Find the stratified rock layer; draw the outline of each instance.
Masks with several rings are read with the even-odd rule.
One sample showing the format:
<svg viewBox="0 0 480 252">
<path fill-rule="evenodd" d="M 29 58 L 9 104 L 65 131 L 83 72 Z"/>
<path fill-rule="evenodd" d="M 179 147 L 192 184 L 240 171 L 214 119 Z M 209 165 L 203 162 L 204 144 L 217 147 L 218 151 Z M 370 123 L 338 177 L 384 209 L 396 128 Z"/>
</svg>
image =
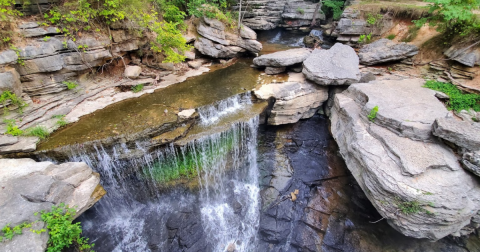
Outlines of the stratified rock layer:
<svg viewBox="0 0 480 252">
<path fill-rule="evenodd" d="M 419 50 L 417 46 L 404 43 L 397 43 L 387 39 L 382 39 L 366 45 L 360 49 L 358 56 L 361 64 L 366 65 L 373 65 L 386 62 L 397 61 L 405 59 L 413 56 L 417 54 Z"/>
<path fill-rule="evenodd" d="M 304 62 L 311 53 L 311 49 L 301 48 L 292 49 L 263 55 L 254 59 L 253 63 L 258 66 L 273 67 L 281 67 L 292 66 L 292 65 Z"/>
<path fill-rule="evenodd" d="M 463 121 L 458 120 L 454 118 L 438 118 L 433 125 L 433 134 L 441 138 L 449 141 L 460 147 L 466 148 L 470 150 L 480 150 L 480 123 L 471 123 Z"/>
<path fill-rule="evenodd" d="M 361 77 L 359 69 L 359 58 L 352 47 L 338 43 L 336 43 L 330 50 L 315 49 L 303 63 L 303 73 L 305 74 L 306 78 L 320 85 L 346 85 L 358 82 Z"/>
<path fill-rule="evenodd" d="M 455 45 L 451 46 L 448 50 L 444 52 L 445 55 L 451 59 L 470 67 L 474 67 L 476 65 L 480 65 L 480 46 L 473 46 L 470 44 L 467 44 L 463 45 Z"/>
<path fill-rule="evenodd" d="M 429 142 L 416 141 L 400 136 L 405 134 L 403 122 L 409 124 L 409 138 L 424 139 L 427 128 L 431 127 L 433 120 L 427 119 L 427 115 L 435 108 L 442 106 L 441 102 L 435 99 L 433 90 L 429 93 L 425 92 L 421 80 L 407 80 L 398 81 L 379 81 L 352 85 L 344 92 L 336 95 L 331 117 L 332 133 L 340 147 L 340 151 L 349 169 L 379 213 L 387 219 L 390 225 L 405 235 L 417 238 L 425 238 L 437 240 L 451 234 L 457 235 L 463 233 L 462 228 L 470 224 L 472 219 L 480 209 L 480 184 L 472 175 L 461 169 L 456 157 L 448 147 L 431 137 Z M 367 115 L 374 106 L 379 106 L 377 116 L 372 123 L 367 119 Z M 409 96 L 398 93 L 400 89 L 409 92 Z M 411 210 L 410 205 L 419 205 L 417 209 Z M 413 125 L 404 121 L 408 118 L 413 121 Z M 413 107 L 423 105 L 418 108 Z"/>
<path fill-rule="evenodd" d="M 44 210 L 49 211 L 53 205 L 64 203 L 72 207 L 76 207 L 77 216 L 88 209 L 106 193 L 99 184 L 100 176 L 84 163 L 67 163 L 56 165 L 50 162 L 36 162 L 30 159 L 0 159 L 0 183 L 2 190 L 0 190 L 0 226 L 3 227 L 8 224 L 12 227 L 25 222 L 30 223 L 39 220 L 39 216 L 33 214 Z M 23 235 L 17 235 L 12 239 L 0 244 L 0 251 L 22 251 L 42 252 L 46 249 L 48 238 L 47 232 L 41 235 L 35 234 L 25 229 Z M 33 228 L 38 230 L 46 227 L 43 222 L 37 222 Z"/>
</svg>

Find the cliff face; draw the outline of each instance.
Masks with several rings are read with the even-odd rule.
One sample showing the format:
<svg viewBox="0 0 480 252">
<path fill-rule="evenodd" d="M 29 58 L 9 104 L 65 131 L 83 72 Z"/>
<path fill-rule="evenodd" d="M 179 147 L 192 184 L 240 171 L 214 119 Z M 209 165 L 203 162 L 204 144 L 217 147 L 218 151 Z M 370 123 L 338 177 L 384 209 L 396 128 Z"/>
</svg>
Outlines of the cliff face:
<svg viewBox="0 0 480 252">
<path fill-rule="evenodd" d="M 303 26 L 308 26 L 311 24 L 317 4 L 310 1 L 304 1 L 300 0 L 290 1 L 285 0 L 271 1 L 265 0 L 267 1 L 250 1 L 242 6 L 242 10 L 244 14 L 244 18 L 243 23 L 253 29 L 258 30 L 268 30 L 280 27 L 293 28 Z M 325 16 L 319 7 L 319 12 L 316 17 L 318 21 L 325 20 Z"/>
</svg>

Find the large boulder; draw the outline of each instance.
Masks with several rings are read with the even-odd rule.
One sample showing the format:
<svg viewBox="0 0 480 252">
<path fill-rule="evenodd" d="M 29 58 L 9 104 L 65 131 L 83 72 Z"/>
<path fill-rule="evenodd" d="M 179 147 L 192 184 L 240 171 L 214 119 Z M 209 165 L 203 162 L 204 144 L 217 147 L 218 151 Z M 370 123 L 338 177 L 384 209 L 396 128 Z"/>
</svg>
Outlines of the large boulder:
<svg viewBox="0 0 480 252">
<path fill-rule="evenodd" d="M 452 46 L 446 51 L 444 53 L 447 57 L 460 63 L 470 67 L 474 67 L 476 65 L 480 65 L 480 46 L 473 46 L 473 47 L 469 44 L 457 44 Z"/>
<path fill-rule="evenodd" d="M 413 56 L 418 54 L 419 50 L 417 46 L 404 43 L 405 42 L 399 43 L 386 39 L 381 39 L 369 44 L 363 46 L 360 50 L 358 55 L 360 60 L 360 63 L 364 65 L 373 65 L 386 62 L 397 61 L 405 59 Z"/>
<path fill-rule="evenodd" d="M 234 46 L 225 46 L 214 42 L 208 39 L 201 37 L 200 37 L 195 40 L 194 45 L 195 47 L 201 54 L 209 56 L 215 58 L 232 58 L 238 56 L 239 53 L 246 52 L 246 50 L 240 47 Z"/>
<path fill-rule="evenodd" d="M 36 162 L 30 159 L 0 159 L 0 182 L 2 190 L 0 190 L 0 226 L 3 227 L 8 224 L 12 227 L 25 222 L 30 223 L 39 220 L 40 216 L 33 214 L 44 210 L 49 211 L 53 205 L 64 203 L 76 208 L 76 217 L 87 210 L 105 194 L 100 183 L 100 176 L 84 163 L 67 163 L 56 165 L 50 162 Z M 22 235 L 17 235 L 12 239 L 0 243 L 0 251 L 23 251 L 42 252 L 46 249 L 48 238 L 48 233 L 37 235 L 26 229 Z M 45 224 L 40 221 L 32 228 L 39 229 L 45 228 Z"/>
<path fill-rule="evenodd" d="M 273 83 L 262 86 L 262 87 L 254 92 L 257 98 L 267 100 L 270 98 L 274 98 L 275 102 L 268 119 L 268 124 L 273 125 L 279 125 L 299 122 L 300 119 L 304 119 L 312 117 L 322 104 L 328 97 L 328 88 L 319 86 L 304 80 L 300 80 L 294 82 L 294 81 L 282 83 Z"/>
<path fill-rule="evenodd" d="M 418 137 L 414 137 L 415 130 L 411 131 L 412 137 L 406 138 L 401 135 L 402 122 L 408 118 L 416 124 L 424 123 L 431 127 L 433 120 L 425 120 L 426 116 L 435 108 L 443 106 L 441 102 L 435 99 L 433 90 L 430 94 L 423 91 L 423 82 L 409 79 L 398 81 L 379 81 L 352 85 L 344 92 L 336 95 L 331 117 L 331 128 L 333 136 L 339 145 L 340 151 L 349 169 L 369 199 L 381 215 L 396 229 L 407 236 L 437 240 L 451 234 L 455 235 L 464 234 L 463 228 L 469 225 L 480 209 L 480 185 L 478 180 L 461 168 L 453 151 L 440 141 L 431 138 L 429 142 L 411 140 L 411 138 L 424 139 L 423 128 Z M 379 109 L 376 118 L 371 121 L 366 117 L 373 107 L 378 105 Z M 404 116 L 397 118 L 400 114 L 400 110 L 405 112 Z M 409 91 L 402 93 L 397 93 L 401 89 Z M 395 119 L 387 124 L 388 118 Z M 415 110 L 414 106 L 421 106 Z M 380 91 L 373 92 L 374 88 Z"/>
<path fill-rule="evenodd" d="M 306 48 L 295 48 L 297 49 L 292 49 L 284 51 L 277 52 L 269 54 L 262 55 L 258 57 L 254 58 L 253 62 L 256 66 L 275 67 L 282 67 L 291 66 L 300 63 L 304 62 L 311 53 L 311 50 Z"/>
<path fill-rule="evenodd" d="M 319 49 L 315 49 L 303 63 L 303 73 L 305 74 L 306 78 L 320 85 L 347 85 L 358 82 L 360 80 L 361 76 L 359 68 L 359 58 L 352 47 L 338 43 L 336 43 L 333 47 L 328 50 Z"/>
</svg>

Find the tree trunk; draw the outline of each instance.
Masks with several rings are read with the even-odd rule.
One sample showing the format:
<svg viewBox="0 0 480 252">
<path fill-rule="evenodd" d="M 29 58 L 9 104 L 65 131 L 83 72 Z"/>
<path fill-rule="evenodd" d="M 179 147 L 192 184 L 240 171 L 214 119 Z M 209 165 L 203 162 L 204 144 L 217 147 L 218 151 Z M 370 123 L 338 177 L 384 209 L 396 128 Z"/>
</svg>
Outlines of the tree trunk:
<svg viewBox="0 0 480 252">
<path fill-rule="evenodd" d="M 318 4 L 316 6 L 313 17 L 311 24 L 311 28 L 312 27 L 316 24 L 316 20 L 319 10 L 320 7 L 322 3 L 322 1 L 320 0 Z"/>
</svg>

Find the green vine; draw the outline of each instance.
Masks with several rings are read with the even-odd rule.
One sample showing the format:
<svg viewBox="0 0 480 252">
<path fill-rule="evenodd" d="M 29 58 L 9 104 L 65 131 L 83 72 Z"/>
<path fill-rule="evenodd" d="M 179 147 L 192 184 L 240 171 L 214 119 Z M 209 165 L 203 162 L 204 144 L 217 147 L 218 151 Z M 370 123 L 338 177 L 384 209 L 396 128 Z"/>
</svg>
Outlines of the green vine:
<svg viewBox="0 0 480 252">
<path fill-rule="evenodd" d="M 7 240 L 12 240 L 15 235 L 20 235 L 23 233 L 23 229 L 32 227 L 32 223 L 29 223 L 25 222 L 21 224 L 13 227 L 10 227 L 10 224 L 8 224 L 0 230 L 4 234 L 0 234 L 0 242 L 3 242 Z"/>
</svg>

